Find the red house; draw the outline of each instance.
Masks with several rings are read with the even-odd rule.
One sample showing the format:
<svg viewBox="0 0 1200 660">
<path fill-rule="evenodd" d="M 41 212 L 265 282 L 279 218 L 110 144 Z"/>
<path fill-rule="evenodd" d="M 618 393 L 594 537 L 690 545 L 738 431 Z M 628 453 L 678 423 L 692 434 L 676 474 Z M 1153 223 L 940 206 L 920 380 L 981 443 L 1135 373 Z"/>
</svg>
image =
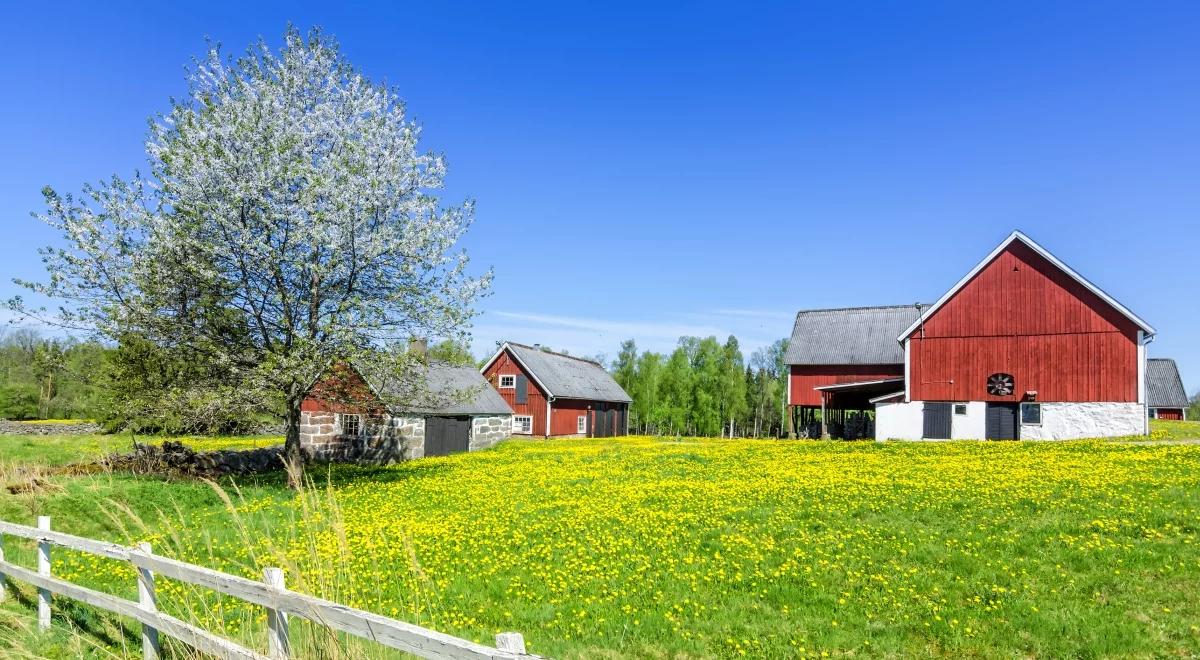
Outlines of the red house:
<svg viewBox="0 0 1200 660">
<path fill-rule="evenodd" d="M 480 371 L 513 410 L 513 433 L 547 437 L 605 437 L 626 435 L 630 397 L 601 365 L 592 361 L 531 346 L 506 341 Z"/>
<path fill-rule="evenodd" d="M 814 410 L 824 409 L 825 431 L 837 423 L 845 435 L 872 435 L 880 439 L 1020 438 L 1051 439 L 1142 434 L 1146 428 L 1146 346 L 1156 333 L 1150 325 L 1022 233 L 1014 232 L 933 304 L 800 313 L 787 358 L 791 369 L 789 400 L 798 419 L 815 419 Z"/>
</svg>

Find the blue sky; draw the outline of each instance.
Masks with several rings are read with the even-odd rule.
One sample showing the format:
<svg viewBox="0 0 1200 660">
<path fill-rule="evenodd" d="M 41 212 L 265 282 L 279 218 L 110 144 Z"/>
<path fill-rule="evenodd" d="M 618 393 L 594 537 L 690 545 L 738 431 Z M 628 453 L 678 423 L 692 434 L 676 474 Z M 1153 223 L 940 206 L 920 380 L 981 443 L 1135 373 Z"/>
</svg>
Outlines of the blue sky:
<svg viewBox="0 0 1200 660">
<path fill-rule="evenodd" d="M 0 9 L 0 148 L 1 298 L 17 292 L 9 280 L 41 273 L 33 248 L 57 238 L 29 217 L 47 183 L 63 191 L 144 166 L 146 119 L 184 91 L 183 68 L 210 36 L 236 53 L 261 35 L 277 45 L 286 23 L 323 26 L 367 75 L 395 84 L 425 130 L 425 144 L 449 157 L 448 201 L 476 198 L 479 216 L 466 245 L 476 265 L 496 268 L 495 289 L 475 327 L 476 351 L 483 354 L 500 337 L 546 344 L 580 354 L 615 354 L 619 340 L 634 336 L 642 347 L 668 350 L 680 334 L 736 334 L 749 349 L 787 335 L 796 309 L 934 300 L 1015 227 L 1023 230 L 1159 328 L 1150 355 L 1177 357 L 1190 392 L 1200 389 L 1200 321 L 1196 262 L 1200 252 L 1200 9 L 1195 3 L 995 3 L 780 4 L 520 3 L 211 3 L 17 4 Z"/>
</svg>

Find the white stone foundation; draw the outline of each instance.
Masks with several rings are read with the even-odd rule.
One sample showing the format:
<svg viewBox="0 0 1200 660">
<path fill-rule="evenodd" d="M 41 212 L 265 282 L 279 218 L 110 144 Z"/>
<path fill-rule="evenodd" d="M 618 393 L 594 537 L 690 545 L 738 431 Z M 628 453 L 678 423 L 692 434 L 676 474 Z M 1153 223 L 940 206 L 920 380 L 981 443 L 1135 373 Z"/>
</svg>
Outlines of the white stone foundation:
<svg viewBox="0 0 1200 660">
<path fill-rule="evenodd" d="M 1105 402 L 1061 403 L 1041 403 L 1042 421 L 1040 425 L 1021 424 L 1020 437 L 1026 440 L 1053 440 L 1140 435 L 1144 433 L 1146 412 L 1142 404 Z"/>
<path fill-rule="evenodd" d="M 1041 402 L 1042 424 L 1020 424 L 1019 437 L 1023 440 L 1059 440 L 1140 435 L 1145 433 L 1145 408 L 1139 403 L 1090 402 Z M 879 403 L 876 407 L 875 436 L 877 440 L 922 440 L 924 401 Z M 952 440 L 986 439 L 986 403 L 981 401 L 966 402 L 966 415 L 952 414 Z"/>
</svg>

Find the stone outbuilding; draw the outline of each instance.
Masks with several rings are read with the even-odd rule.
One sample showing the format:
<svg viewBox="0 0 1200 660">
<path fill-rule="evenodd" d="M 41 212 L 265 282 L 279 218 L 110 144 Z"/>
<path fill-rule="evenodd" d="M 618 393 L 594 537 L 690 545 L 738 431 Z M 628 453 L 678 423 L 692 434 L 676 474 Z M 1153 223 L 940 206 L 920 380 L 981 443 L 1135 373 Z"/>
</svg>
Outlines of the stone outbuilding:
<svg viewBox="0 0 1200 660">
<path fill-rule="evenodd" d="M 302 406 L 300 442 L 303 451 L 312 459 L 387 463 L 408 459 L 484 449 L 512 435 L 513 411 L 474 367 L 432 360 L 417 367 L 418 376 L 405 383 L 393 382 L 373 370 L 346 363 L 336 365 L 312 387 Z"/>
</svg>

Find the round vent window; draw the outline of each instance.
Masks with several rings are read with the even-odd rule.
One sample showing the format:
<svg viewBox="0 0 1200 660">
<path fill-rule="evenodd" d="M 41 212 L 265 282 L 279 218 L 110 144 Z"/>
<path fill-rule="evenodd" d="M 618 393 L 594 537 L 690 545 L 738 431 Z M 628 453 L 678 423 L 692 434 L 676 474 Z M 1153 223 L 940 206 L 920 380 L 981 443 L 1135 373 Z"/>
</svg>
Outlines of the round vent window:
<svg viewBox="0 0 1200 660">
<path fill-rule="evenodd" d="M 995 373 L 988 377 L 987 384 L 987 391 L 989 395 L 998 396 L 1007 396 L 1012 394 L 1015 389 L 1015 382 L 1012 375 L 1003 373 Z"/>
</svg>

